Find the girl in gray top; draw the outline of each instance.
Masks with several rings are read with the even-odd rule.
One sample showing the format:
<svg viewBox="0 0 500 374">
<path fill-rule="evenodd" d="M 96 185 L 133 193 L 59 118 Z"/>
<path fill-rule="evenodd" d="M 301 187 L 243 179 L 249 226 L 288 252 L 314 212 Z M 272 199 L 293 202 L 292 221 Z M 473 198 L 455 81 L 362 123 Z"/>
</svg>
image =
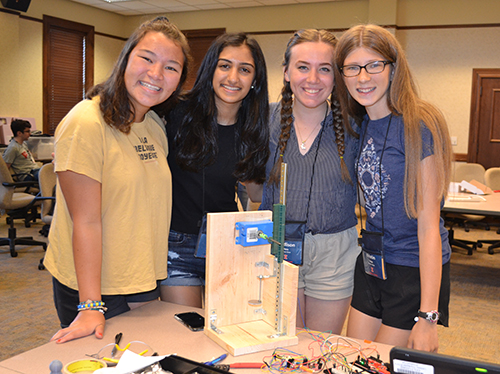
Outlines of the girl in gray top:
<svg viewBox="0 0 500 374">
<path fill-rule="evenodd" d="M 260 209 L 272 209 L 273 204 L 279 203 L 279 185 L 281 162 L 287 162 L 286 221 L 306 221 L 303 262 L 299 274 L 299 299 L 297 315 L 297 326 L 320 331 L 331 331 L 337 334 L 341 332 L 352 295 L 354 264 L 358 253 L 355 210 L 356 194 L 354 180 L 354 161 L 357 150 L 356 135 L 345 132 L 339 105 L 334 93 L 334 78 L 333 59 L 336 40 L 332 33 L 322 30 L 302 30 L 295 33 L 288 43 L 284 58 L 284 84 L 281 103 L 272 106 L 270 132 L 270 156 L 266 171 L 268 179 L 264 186 L 263 199 Z"/>
</svg>

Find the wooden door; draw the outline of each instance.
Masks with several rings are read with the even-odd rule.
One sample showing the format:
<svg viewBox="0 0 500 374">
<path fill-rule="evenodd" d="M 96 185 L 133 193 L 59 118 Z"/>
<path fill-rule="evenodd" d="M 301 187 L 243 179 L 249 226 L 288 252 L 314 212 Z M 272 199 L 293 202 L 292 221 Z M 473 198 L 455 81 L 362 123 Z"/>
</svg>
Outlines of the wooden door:
<svg viewBox="0 0 500 374">
<path fill-rule="evenodd" d="M 467 161 L 482 164 L 485 168 L 496 167 L 500 166 L 500 69 L 473 69 L 470 129 L 469 136 L 468 156 Z"/>
<path fill-rule="evenodd" d="M 183 30 L 183 32 L 187 37 L 191 50 L 191 54 L 193 58 L 193 62 L 189 70 L 187 79 L 183 89 L 189 90 L 193 87 L 199 67 L 208 49 L 212 43 L 217 37 L 225 32 L 225 28 L 220 28 L 218 29 L 210 29 L 188 30 Z"/>
</svg>

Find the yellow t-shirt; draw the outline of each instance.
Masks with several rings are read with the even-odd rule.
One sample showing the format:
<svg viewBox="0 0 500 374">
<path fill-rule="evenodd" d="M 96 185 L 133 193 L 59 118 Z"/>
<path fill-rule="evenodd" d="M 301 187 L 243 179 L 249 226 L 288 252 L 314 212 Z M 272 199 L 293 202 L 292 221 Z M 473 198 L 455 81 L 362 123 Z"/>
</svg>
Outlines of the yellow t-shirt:
<svg viewBox="0 0 500 374">
<path fill-rule="evenodd" d="M 127 294 L 149 291 L 156 287 L 156 281 L 167 278 L 168 237 L 172 203 L 171 174 L 167 163 L 168 143 L 160 118 L 152 111 L 147 113 L 143 122 L 133 124 L 128 135 L 106 124 L 99 108 L 99 98 L 78 103 L 59 124 L 55 134 L 55 172 L 69 170 L 90 177 L 102 184 L 102 250 L 101 293 L 106 295 Z M 44 263 L 49 272 L 63 284 L 73 289 L 78 289 L 72 251 L 72 222 L 59 184 L 56 193 L 56 206 L 49 236 L 49 244 Z"/>
</svg>

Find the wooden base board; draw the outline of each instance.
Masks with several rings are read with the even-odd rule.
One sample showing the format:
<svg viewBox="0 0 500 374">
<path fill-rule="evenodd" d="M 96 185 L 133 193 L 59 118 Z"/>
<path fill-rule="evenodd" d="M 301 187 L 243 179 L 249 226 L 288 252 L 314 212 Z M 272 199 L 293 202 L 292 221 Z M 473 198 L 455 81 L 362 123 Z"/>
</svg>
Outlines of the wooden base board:
<svg viewBox="0 0 500 374">
<path fill-rule="evenodd" d="M 262 320 L 221 327 L 217 329 L 222 333 L 218 333 L 210 328 L 205 328 L 205 334 L 234 356 L 252 353 L 267 350 L 271 350 L 277 348 L 290 346 L 298 344 L 298 336 L 286 336 L 272 337 L 276 332 L 275 328 Z"/>
</svg>

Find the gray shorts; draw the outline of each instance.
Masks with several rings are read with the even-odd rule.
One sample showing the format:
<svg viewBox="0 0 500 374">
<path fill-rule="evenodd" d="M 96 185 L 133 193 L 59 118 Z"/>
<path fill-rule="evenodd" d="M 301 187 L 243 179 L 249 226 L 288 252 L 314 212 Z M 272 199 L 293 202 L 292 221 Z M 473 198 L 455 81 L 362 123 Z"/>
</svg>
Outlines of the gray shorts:
<svg viewBox="0 0 500 374">
<path fill-rule="evenodd" d="M 304 295 L 318 299 L 331 301 L 344 299 L 352 296 L 354 281 L 354 270 L 357 257 L 361 250 L 357 243 L 358 235 L 356 226 L 338 233 L 332 234 L 317 234 L 305 233 L 304 259 L 303 264 L 299 269 L 299 276 L 298 285 L 299 289 L 304 289 Z"/>
</svg>

